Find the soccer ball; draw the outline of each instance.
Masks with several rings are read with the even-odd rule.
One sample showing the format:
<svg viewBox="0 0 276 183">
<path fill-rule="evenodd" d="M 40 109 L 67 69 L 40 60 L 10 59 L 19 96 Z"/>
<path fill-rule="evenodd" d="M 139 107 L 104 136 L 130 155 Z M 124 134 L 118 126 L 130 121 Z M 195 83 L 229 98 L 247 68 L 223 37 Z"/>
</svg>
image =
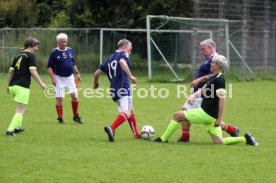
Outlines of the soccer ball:
<svg viewBox="0 0 276 183">
<path fill-rule="evenodd" d="M 149 125 L 146 125 L 142 127 L 140 134 L 141 134 L 141 138 L 148 140 L 149 140 L 153 139 L 154 135 L 154 129 L 153 127 Z"/>
</svg>

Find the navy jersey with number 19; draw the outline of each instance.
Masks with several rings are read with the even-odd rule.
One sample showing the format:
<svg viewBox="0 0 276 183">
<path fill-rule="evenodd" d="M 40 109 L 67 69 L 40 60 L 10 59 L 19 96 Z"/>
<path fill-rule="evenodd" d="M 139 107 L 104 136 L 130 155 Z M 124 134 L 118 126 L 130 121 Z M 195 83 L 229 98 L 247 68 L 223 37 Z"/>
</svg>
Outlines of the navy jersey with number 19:
<svg viewBox="0 0 276 183">
<path fill-rule="evenodd" d="M 122 69 L 119 62 L 121 58 L 122 59 L 125 60 L 128 66 L 130 66 L 130 61 L 129 54 L 123 51 L 117 51 L 109 57 L 107 61 L 100 65 L 100 70 L 107 74 L 108 78 L 110 82 L 110 92 L 113 100 L 116 101 L 122 97 L 125 96 L 129 96 L 131 95 L 130 86 L 130 82 L 129 78 L 125 72 Z"/>
</svg>

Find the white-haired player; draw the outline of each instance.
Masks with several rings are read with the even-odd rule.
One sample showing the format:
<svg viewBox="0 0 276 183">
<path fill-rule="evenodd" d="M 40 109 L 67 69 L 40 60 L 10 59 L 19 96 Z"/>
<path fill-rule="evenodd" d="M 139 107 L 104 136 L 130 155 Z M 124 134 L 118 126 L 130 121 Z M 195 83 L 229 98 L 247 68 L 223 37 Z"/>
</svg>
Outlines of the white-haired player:
<svg viewBox="0 0 276 183">
<path fill-rule="evenodd" d="M 68 36 L 64 33 L 59 33 L 56 38 L 57 44 L 57 48 L 52 50 L 48 61 L 48 72 L 51 78 L 52 83 L 55 87 L 56 101 L 56 109 L 58 116 L 57 120 L 61 123 L 64 123 L 63 114 L 62 100 L 65 96 L 65 88 L 71 96 L 72 101 L 71 101 L 73 113 L 73 119 L 75 122 L 82 123 L 82 121 L 78 113 L 78 103 L 79 105 L 77 91 L 75 80 L 73 74 L 75 73 L 77 78 L 76 78 L 79 83 L 81 80 L 80 74 L 76 65 L 73 55 L 72 49 L 69 47 L 67 47 L 68 40 Z"/>
<path fill-rule="evenodd" d="M 205 39 L 207 40 L 203 40 L 200 44 L 200 51 L 205 60 L 201 65 L 199 68 L 195 78 L 196 78 L 192 83 L 192 93 L 196 92 L 204 86 L 209 78 L 213 76 L 210 69 L 211 67 L 211 62 L 213 57 L 217 54 L 216 51 L 216 46 L 215 42 L 211 39 Z M 189 142 L 190 140 L 190 124 L 186 123 L 181 123 L 182 125 L 182 134 L 180 138 L 179 137 L 178 142 Z M 239 128 L 233 126 L 224 122 L 222 122 L 221 127 L 223 131 L 224 131 L 233 137 L 235 137 L 239 135 Z M 197 97 L 192 105 L 188 103 L 188 101 L 187 100 L 183 106 L 182 105 L 182 110 L 186 110 L 201 107 L 202 99 L 202 97 Z"/>
</svg>

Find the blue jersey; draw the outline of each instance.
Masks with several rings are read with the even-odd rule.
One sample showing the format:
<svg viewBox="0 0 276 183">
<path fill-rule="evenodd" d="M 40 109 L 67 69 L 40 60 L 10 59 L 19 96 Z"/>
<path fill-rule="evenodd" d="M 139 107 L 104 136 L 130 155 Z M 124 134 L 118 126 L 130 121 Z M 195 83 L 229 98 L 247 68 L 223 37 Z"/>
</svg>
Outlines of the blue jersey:
<svg viewBox="0 0 276 183">
<path fill-rule="evenodd" d="M 63 77 L 67 77 L 73 74 L 73 66 L 75 65 L 75 61 L 73 55 L 72 49 L 68 47 L 64 50 L 61 50 L 57 48 L 53 49 L 50 54 L 50 56 L 48 62 L 48 67 L 52 68 L 54 73 L 59 76 Z"/>
<path fill-rule="evenodd" d="M 196 79 L 201 78 L 199 77 L 205 76 L 211 74 L 210 67 L 212 66 L 210 65 L 213 57 L 213 55 L 212 55 L 208 57 L 204 63 L 200 66 L 196 75 Z M 203 82 L 199 83 L 195 88 L 194 86 L 194 92 L 195 92 L 199 89 L 203 87 L 205 84 L 205 82 Z"/>
<path fill-rule="evenodd" d="M 110 82 L 110 92 L 113 100 L 116 101 L 122 97 L 125 96 L 131 96 L 130 81 L 129 77 L 127 75 L 122 69 L 119 62 L 121 58 L 122 59 L 125 60 L 128 66 L 130 66 L 130 61 L 129 54 L 123 51 L 117 51 L 109 57 L 107 61 L 100 65 L 100 70 L 106 73 Z"/>
</svg>

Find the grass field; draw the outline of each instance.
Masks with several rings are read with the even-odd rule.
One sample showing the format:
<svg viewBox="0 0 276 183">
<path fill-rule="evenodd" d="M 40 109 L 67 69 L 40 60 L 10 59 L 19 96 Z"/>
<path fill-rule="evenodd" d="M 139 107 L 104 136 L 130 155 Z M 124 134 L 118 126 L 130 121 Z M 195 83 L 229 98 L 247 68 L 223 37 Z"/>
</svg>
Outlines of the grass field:
<svg viewBox="0 0 276 183">
<path fill-rule="evenodd" d="M 24 118 L 23 125 L 27 131 L 14 137 L 9 137 L 4 134 L 14 113 L 15 105 L 5 92 L 6 86 L 6 75 L 0 74 L 0 103 L 1 109 L 0 122 L 0 183 L 16 182 L 33 183 L 57 183 L 61 182 L 72 183 L 176 183 L 186 182 L 207 183 L 234 183 L 238 182 L 245 183 L 265 183 L 276 182 L 276 127 L 276 101 L 275 94 L 276 86 L 275 81 L 261 81 L 232 83 L 233 89 L 233 97 L 227 100 L 224 119 L 234 125 L 240 127 L 241 136 L 248 130 L 258 139 L 260 146 L 254 147 L 241 144 L 228 146 L 220 145 L 213 145 L 209 136 L 200 125 L 191 127 L 191 143 L 175 143 L 180 134 L 180 129 L 176 132 L 167 144 L 154 143 L 144 140 L 135 140 L 127 123 L 118 128 L 114 143 L 108 142 L 107 137 L 103 130 L 104 126 L 110 124 L 118 114 L 116 105 L 108 98 L 99 99 L 91 98 L 87 99 L 80 93 L 80 103 L 79 112 L 85 121 L 84 125 L 75 124 L 72 120 L 72 114 L 70 100 L 67 94 L 64 103 L 65 125 L 58 124 L 56 120 L 55 100 L 45 97 L 42 91 L 34 81 L 32 86 L 29 106 Z M 161 88 L 167 88 L 171 91 L 169 97 L 165 99 L 144 98 L 139 100 L 134 94 L 134 102 L 139 130 L 144 125 L 152 125 L 155 129 L 155 137 L 160 136 L 164 131 L 173 113 L 181 107 L 185 99 L 176 99 L 176 83 L 148 83 L 145 78 L 140 77 L 136 88 L 155 86 Z M 91 87 L 91 75 L 83 75 L 83 83 L 78 87 L 85 88 Z M 102 88 L 107 88 L 108 84 L 106 79 L 101 78 Z M 42 76 L 46 83 L 50 84 L 49 76 Z"/>
</svg>

